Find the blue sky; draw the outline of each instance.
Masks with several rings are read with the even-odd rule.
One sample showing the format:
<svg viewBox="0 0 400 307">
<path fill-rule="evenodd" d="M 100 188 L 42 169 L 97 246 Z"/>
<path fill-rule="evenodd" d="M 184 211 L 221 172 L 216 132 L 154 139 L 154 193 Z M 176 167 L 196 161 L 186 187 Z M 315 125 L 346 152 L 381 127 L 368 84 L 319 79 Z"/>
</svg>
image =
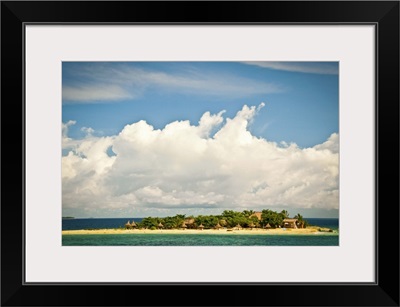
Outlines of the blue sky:
<svg viewBox="0 0 400 307">
<path fill-rule="evenodd" d="M 292 215 L 300 213 L 308 217 L 338 217 L 339 201 L 338 181 L 339 111 L 339 64 L 335 62 L 62 62 L 63 182 L 63 215 L 86 217 L 115 217 L 186 214 L 217 214 L 226 209 L 238 210 L 270 208 L 276 210 L 288 210 Z"/>
<path fill-rule="evenodd" d="M 264 101 L 267 105 L 258 114 L 250 128 L 254 135 L 276 142 L 294 142 L 301 147 L 311 147 L 324 141 L 334 132 L 338 132 L 338 62 L 288 63 L 284 65 L 263 65 L 257 62 L 244 63 L 234 62 L 132 62 L 128 63 L 114 62 L 63 62 L 63 98 L 62 121 L 76 120 L 76 124 L 70 128 L 70 137 L 81 138 L 85 135 L 81 127 L 90 127 L 103 136 L 116 134 L 127 124 L 143 119 L 158 129 L 175 120 L 189 119 L 191 123 L 197 123 L 205 111 L 216 113 L 226 109 L 226 116 L 232 118 L 244 104 L 253 105 Z"/>
</svg>

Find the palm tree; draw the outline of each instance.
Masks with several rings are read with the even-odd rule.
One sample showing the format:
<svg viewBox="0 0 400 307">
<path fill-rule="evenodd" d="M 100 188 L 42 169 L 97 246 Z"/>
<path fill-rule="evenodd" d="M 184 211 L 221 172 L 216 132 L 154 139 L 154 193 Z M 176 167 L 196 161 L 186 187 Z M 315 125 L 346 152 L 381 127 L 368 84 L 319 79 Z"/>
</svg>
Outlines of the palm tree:
<svg viewBox="0 0 400 307">
<path fill-rule="evenodd" d="M 281 213 L 284 217 L 285 218 L 289 218 L 289 214 L 287 210 L 282 210 Z"/>
<path fill-rule="evenodd" d="M 242 213 L 244 216 L 248 218 L 249 217 L 256 212 L 252 210 L 244 210 Z"/>
<path fill-rule="evenodd" d="M 304 228 L 305 221 L 304 223 L 303 216 L 301 214 L 297 213 L 294 218 L 298 220 L 298 223 L 300 227 L 298 228 Z"/>
</svg>

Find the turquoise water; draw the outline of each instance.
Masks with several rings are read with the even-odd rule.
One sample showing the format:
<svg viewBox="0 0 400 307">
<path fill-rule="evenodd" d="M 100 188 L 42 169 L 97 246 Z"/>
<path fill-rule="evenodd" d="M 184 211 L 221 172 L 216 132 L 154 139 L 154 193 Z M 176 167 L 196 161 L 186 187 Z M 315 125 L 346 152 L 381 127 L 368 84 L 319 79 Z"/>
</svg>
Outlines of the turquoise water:
<svg viewBox="0 0 400 307">
<path fill-rule="evenodd" d="M 65 246 L 339 246 L 339 237 L 337 233 L 332 234 L 304 235 L 250 235 L 226 234 L 222 235 L 214 234 L 158 234 L 117 234 L 97 235 L 93 234 L 87 235 L 62 235 L 62 245 Z"/>
</svg>

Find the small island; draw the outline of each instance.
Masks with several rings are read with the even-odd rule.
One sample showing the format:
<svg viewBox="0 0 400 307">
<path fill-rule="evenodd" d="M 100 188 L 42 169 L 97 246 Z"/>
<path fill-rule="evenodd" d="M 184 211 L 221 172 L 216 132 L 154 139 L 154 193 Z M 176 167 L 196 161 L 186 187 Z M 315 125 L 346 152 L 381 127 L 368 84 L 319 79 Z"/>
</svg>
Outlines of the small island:
<svg viewBox="0 0 400 307">
<path fill-rule="evenodd" d="M 337 231 L 315 225 L 309 225 L 308 221 L 300 214 L 297 214 L 291 218 L 286 210 L 279 212 L 267 209 L 261 211 L 245 210 L 241 212 L 230 210 L 225 210 L 219 215 L 210 215 L 186 216 L 182 214 L 178 214 L 174 216 L 160 217 L 147 217 L 138 222 L 128 220 L 125 224 L 118 228 L 106 229 L 97 229 L 67 230 L 62 231 L 62 235 L 85 234 L 115 234 L 142 233 L 185 234 L 259 234 L 273 234 L 278 235 L 293 234 L 337 234 Z"/>
</svg>

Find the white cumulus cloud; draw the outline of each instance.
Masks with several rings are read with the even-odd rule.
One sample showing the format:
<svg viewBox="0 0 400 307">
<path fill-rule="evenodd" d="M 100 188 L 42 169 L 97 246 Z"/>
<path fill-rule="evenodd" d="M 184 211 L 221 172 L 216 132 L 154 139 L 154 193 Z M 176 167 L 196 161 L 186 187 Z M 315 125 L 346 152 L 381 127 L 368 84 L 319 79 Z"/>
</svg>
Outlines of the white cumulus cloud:
<svg viewBox="0 0 400 307">
<path fill-rule="evenodd" d="M 223 118 L 224 110 L 216 114 L 204 113 L 196 126 L 187 121 L 179 121 L 171 122 L 162 129 L 156 129 L 143 120 L 125 126 L 118 135 L 110 137 L 94 137 L 92 129 L 83 140 L 73 140 L 68 138 L 66 129 L 72 122 L 63 125 L 63 146 L 69 150 L 68 154 L 62 157 L 63 208 L 89 208 L 93 210 L 134 208 L 145 211 L 150 208 L 173 209 L 199 208 L 244 209 L 270 208 L 309 208 L 338 209 L 339 205 L 339 149 L 339 137 L 335 132 L 323 143 L 310 148 L 299 148 L 296 144 L 282 145 L 252 135 L 249 130 L 249 125 L 263 104 L 257 107 L 244 105 L 234 118 Z M 111 148 L 115 155 L 110 156 L 107 151 Z"/>
</svg>

